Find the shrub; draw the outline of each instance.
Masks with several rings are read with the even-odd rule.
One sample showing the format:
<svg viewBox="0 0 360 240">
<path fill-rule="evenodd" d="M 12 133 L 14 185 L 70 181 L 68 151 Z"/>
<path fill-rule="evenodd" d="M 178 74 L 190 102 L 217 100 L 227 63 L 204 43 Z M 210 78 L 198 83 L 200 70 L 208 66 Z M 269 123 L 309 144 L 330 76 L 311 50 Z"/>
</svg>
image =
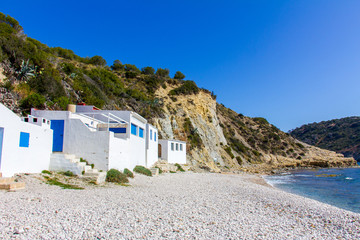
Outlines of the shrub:
<svg viewBox="0 0 360 240">
<path fill-rule="evenodd" d="M 34 108 L 43 109 L 44 108 L 44 104 L 46 100 L 44 96 L 43 96 L 39 94 L 35 93 L 30 95 L 21 101 L 20 106 L 23 110 L 31 112 L 30 111 L 30 110 L 32 107 Z"/>
<path fill-rule="evenodd" d="M 267 120 L 264 118 L 260 117 L 257 117 L 253 118 L 254 121 L 262 125 L 269 124 Z"/>
<path fill-rule="evenodd" d="M 110 169 L 107 173 L 106 177 L 106 181 L 109 182 L 124 183 L 128 183 L 129 181 L 126 175 L 115 169 Z"/>
<path fill-rule="evenodd" d="M 225 150 L 232 159 L 235 157 L 232 152 L 230 147 L 229 146 L 225 148 Z"/>
<path fill-rule="evenodd" d="M 185 77 L 185 75 L 179 71 L 177 71 L 174 76 L 174 80 L 175 79 L 183 80 Z"/>
<path fill-rule="evenodd" d="M 132 173 L 129 169 L 125 168 L 123 172 L 127 177 L 134 178 L 134 176 L 133 171 Z"/>
<path fill-rule="evenodd" d="M 51 172 L 47 170 L 43 170 L 42 172 L 43 174 L 47 174 L 52 175 L 52 173 Z"/>
<path fill-rule="evenodd" d="M 162 174 L 163 172 L 161 168 L 159 167 L 154 167 L 158 169 L 159 169 L 159 174 Z"/>
<path fill-rule="evenodd" d="M 197 94 L 199 91 L 199 89 L 194 81 L 187 80 L 179 87 L 174 89 L 169 92 L 170 95 L 180 95 L 180 94 L 184 95 Z"/>
<path fill-rule="evenodd" d="M 296 143 L 296 145 L 302 149 L 305 148 L 303 144 L 299 143 Z"/>
<path fill-rule="evenodd" d="M 142 74 L 149 75 L 154 75 L 155 73 L 155 72 L 154 68 L 150 67 L 145 67 L 141 69 Z"/>
<path fill-rule="evenodd" d="M 68 170 L 69 171 L 63 172 L 62 173 L 63 175 L 71 177 L 75 176 L 74 173 Z"/>
<path fill-rule="evenodd" d="M 237 156 L 236 159 L 239 165 L 242 165 L 243 162 L 240 156 Z"/>
<path fill-rule="evenodd" d="M 90 60 L 89 58 L 87 62 L 90 64 L 96 65 L 99 66 L 105 66 L 107 64 L 105 59 L 100 56 L 94 56 L 90 58 Z"/>
<path fill-rule="evenodd" d="M 176 163 L 175 166 L 177 167 L 177 171 L 184 172 L 185 172 L 185 171 L 180 164 Z"/>
<path fill-rule="evenodd" d="M 156 75 L 160 77 L 169 77 L 169 73 L 170 73 L 169 69 L 166 69 L 158 68 L 156 72 Z"/>
<path fill-rule="evenodd" d="M 125 64 L 124 66 L 126 71 L 129 71 L 138 73 L 142 72 L 134 65 L 130 64 Z"/>
<path fill-rule="evenodd" d="M 136 78 L 137 76 L 137 74 L 138 73 L 129 71 L 125 73 L 125 77 L 129 79 L 130 78 Z"/>
<path fill-rule="evenodd" d="M 113 62 L 113 66 L 112 64 L 111 69 L 115 71 L 122 70 L 124 69 L 124 65 L 122 64 L 120 60 L 116 60 Z"/>
<path fill-rule="evenodd" d="M 152 176 L 152 175 L 151 171 L 143 166 L 137 165 L 133 170 L 134 172 L 148 176 Z"/>
</svg>

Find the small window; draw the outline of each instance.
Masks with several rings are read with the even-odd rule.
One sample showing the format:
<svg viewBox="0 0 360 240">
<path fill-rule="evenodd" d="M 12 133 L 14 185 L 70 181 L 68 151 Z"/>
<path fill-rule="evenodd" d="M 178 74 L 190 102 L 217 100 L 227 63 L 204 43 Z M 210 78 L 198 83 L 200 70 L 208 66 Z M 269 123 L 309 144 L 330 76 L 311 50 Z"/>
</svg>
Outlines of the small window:
<svg viewBox="0 0 360 240">
<path fill-rule="evenodd" d="M 154 141 L 156 141 L 156 132 L 154 132 Z"/>
<path fill-rule="evenodd" d="M 109 128 L 109 131 L 116 133 L 126 133 L 126 128 Z"/>
<path fill-rule="evenodd" d="M 20 132 L 20 136 L 19 147 L 24 147 L 28 148 L 29 146 L 29 142 L 30 134 L 25 132 Z"/>
<path fill-rule="evenodd" d="M 152 140 L 152 130 L 150 130 L 150 140 Z"/>
<path fill-rule="evenodd" d="M 144 138 L 144 129 L 143 128 L 139 128 L 139 137 Z"/>
<path fill-rule="evenodd" d="M 183 151 L 183 146 L 184 145 L 180 144 L 180 151 Z"/>
<path fill-rule="evenodd" d="M 43 123 L 46 123 L 46 119 L 43 119 Z"/>
<path fill-rule="evenodd" d="M 174 151 L 174 143 L 171 143 L 171 150 Z"/>
<path fill-rule="evenodd" d="M 24 118 L 24 122 L 28 122 L 30 120 L 28 118 Z"/>
<path fill-rule="evenodd" d="M 176 143 L 176 151 L 180 150 L 179 149 L 179 146 L 178 145 L 180 144 Z"/>
<path fill-rule="evenodd" d="M 131 134 L 136 135 L 137 135 L 137 126 L 133 124 L 131 124 Z"/>
<path fill-rule="evenodd" d="M 38 119 L 37 118 L 33 118 L 33 122 L 38 122 Z"/>
</svg>

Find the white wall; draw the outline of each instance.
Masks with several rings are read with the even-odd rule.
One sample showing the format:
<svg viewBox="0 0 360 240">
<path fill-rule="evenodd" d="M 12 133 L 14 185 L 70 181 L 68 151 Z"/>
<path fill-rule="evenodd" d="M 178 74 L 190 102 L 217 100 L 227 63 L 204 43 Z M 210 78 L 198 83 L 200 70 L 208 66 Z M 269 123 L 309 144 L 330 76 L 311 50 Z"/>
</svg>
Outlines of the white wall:
<svg viewBox="0 0 360 240">
<path fill-rule="evenodd" d="M 132 171 L 136 164 L 136 163 L 130 161 L 129 150 L 128 152 L 129 146 L 129 142 L 127 139 L 117 138 L 112 136 L 114 135 L 111 131 L 109 150 L 109 169 L 114 168 L 123 171 L 125 167 Z"/>
<path fill-rule="evenodd" d="M 157 129 L 153 126 L 149 124 L 147 124 L 146 139 L 146 167 L 151 167 L 154 163 L 158 161 L 158 136 Z M 150 132 L 152 132 L 152 136 L 150 140 Z M 154 137 L 156 132 L 156 141 Z"/>
<path fill-rule="evenodd" d="M 22 122 L 20 118 L 11 111 L 1 104 L 0 105 L 0 128 L 4 128 L 3 133 L 3 139 L 2 154 L 0 166 L 0 170 L 3 174 L 3 176 L 8 177 L 12 176 L 16 173 L 38 173 L 49 168 L 50 156 L 52 149 L 52 137 L 53 131 L 47 126 L 40 126 L 29 123 Z M 30 134 L 29 143 L 29 147 L 19 147 L 20 137 L 20 132 L 25 132 Z"/>
<path fill-rule="evenodd" d="M 168 163 L 171 163 L 186 164 L 186 143 L 181 141 L 173 140 L 165 140 L 161 139 L 163 140 L 159 140 L 160 145 L 161 143 L 162 149 L 162 158 L 168 161 Z M 174 148 L 172 151 L 171 144 L 174 144 Z M 182 152 L 180 149 L 180 144 L 182 144 Z M 176 145 L 178 145 L 178 150 L 176 150 Z"/>
<path fill-rule="evenodd" d="M 137 165 L 146 166 L 146 124 L 136 118 L 132 116 L 131 116 L 130 120 L 129 129 L 130 133 L 129 144 L 130 153 L 129 151 L 130 157 L 130 161 L 134 162 L 136 166 Z M 138 126 L 137 136 L 131 134 L 131 125 L 132 123 Z M 144 136 L 143 138 L 139 137 L 139 127 L 143 128 L 144 130 Z"/>
</svg>

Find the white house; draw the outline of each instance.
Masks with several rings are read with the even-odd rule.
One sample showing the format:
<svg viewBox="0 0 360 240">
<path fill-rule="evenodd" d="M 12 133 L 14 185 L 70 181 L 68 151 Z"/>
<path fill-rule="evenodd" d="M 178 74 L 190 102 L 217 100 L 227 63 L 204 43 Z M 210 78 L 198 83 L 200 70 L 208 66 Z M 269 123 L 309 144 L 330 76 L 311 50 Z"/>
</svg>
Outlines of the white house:
<svg viewBox="0 0 360 240">
<path fill-rule="evenodd" d="M 50 156 L 52 149 L 53 132 L 50 128 L 50 121 L 44 118 L 35 118 L 31 117 L 25 118 L 20 118 L 10 110 L 0 103 L 0 170 L 4 177 L 10 177 L 17 173 L 38 173 L 49 168 Z"/>
<path fill-rule="evenodd" d="M 158 146 L 157 129 L 146 122 L 148 121 L 135 112 L 127 111 L 99 110 L 93 106 L 79 105 L 71 105 L 68 111 L 52 111 L 32 109 L 31 115 L 39 117 L 45 117 L 51 120 L 51 127 L 54 131 L 53 151 L 77 155 L 75 156 L 85 158 L 90 164 L 94 164 L 96 168 L 106 171 L 112 168 L 122 170 L 126 168 L 132 169 L 137 165 L 149 167 L 157 160 L 157 150 Z"/>
<path fill-rule="evenodd" d="M 161 159 L 166 160 L 170 163 L 186 164 L 186 142 L 177 140 L 172 140 L 160 139 L 159 142 L 159 157 L 161 157 Z"/>
</svg>

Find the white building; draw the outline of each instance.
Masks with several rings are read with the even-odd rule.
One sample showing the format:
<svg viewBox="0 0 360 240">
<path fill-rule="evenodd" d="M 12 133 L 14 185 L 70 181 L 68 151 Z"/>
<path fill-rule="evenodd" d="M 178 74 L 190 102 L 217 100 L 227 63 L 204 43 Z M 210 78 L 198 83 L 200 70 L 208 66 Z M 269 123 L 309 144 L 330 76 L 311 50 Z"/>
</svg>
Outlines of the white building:
<svg viewBox="0 0 360 240">
<path fill-rule="evenodd" d="M 31 117 L 22 119 L 15 114 L 3 105 L 0 103 L 0 170 L 4 177 L 10 177 L 17 173 L 38 173 L 49 168 L 50 156 L 52 149 L 53 132 L 50 128 L 50 121 L 44 118 L 35 118 Z"/>
<path fill-rule="evenodd" d="M 177 140 L 170 140 L 160 139 L 159 142 L 159 157 L 161 157 L 161 159 L 166 160 L 170 163 L 175 164 L 175 163 L 182 164 L 186 164 L 186 142 L 181 141 Z"/>
<path fill-rule="evenodd" d="M 126 168 L 132 169 L 137 165 L 149 167 L 157 160 L 158 143 L 157 134 L 157 129 L 146 122 L 148 121 L 135 112 L 127 111 L 99 110 L 93 106 L 79 105 L 71 105 L 69 111 L 54 111 L 38 110 L 32 109 L 31 115 L 39 117 L 45 117 L 51 120 L 51 127 L 54 131 L 53 151 L 77 155 L 75 156 L 85 158 L 90 164 L 94 164 L 96 168 L 106 171 L 112 168 L 122 170 Z"/>
</svg>

